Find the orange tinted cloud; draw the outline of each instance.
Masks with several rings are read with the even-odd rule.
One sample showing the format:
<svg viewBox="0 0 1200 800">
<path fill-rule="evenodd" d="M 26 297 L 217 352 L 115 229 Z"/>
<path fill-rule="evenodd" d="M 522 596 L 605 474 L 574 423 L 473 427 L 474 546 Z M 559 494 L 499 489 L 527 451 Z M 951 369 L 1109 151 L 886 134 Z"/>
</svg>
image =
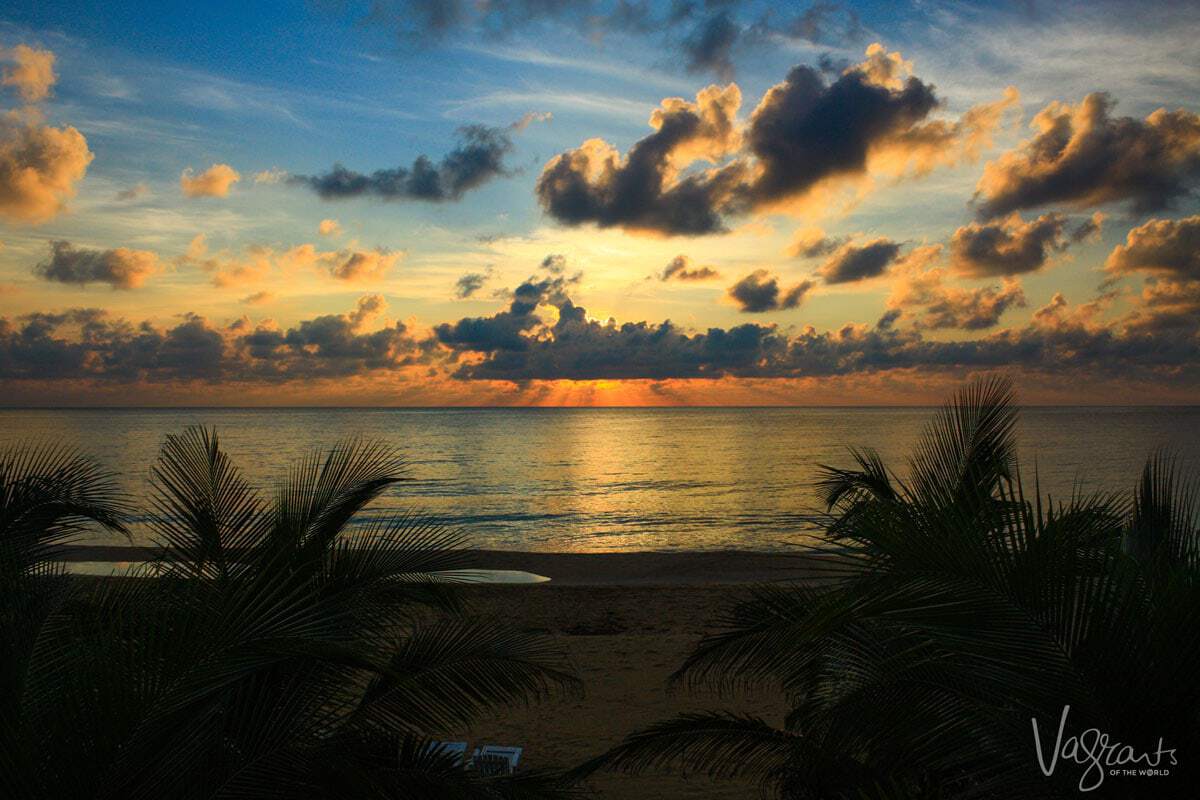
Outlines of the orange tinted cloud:
<svg viewBox="0 0 1200 800">
<path fill-rule="evenodd" d="M 113 249 L 101 250 L 74 247 L 68 241 L 53 241 L 51 245 L 51 257 L 37 265 L 34 272 L 46 280 L 62 283 L 84 285 L 94 282 L 108 283 L 113 289 L 131 289 L 139 287 L 151 276 L 161 271 L 158 256 L 152 252 L 121 247 Z"/>
<path fill-rule="evenodd" d="M 55 55 L 52 51 L 35 49 L 22 43 L 8 50 L 0 52 L 3 58 L 13 61 L 14 65 L 3 69 L 0 85 L 14 87 L 25 103 L 37 103 L 48 97 L 58 77 L 54 71 Z"/>
<path fill-rule="evenodd" d="M 269 303 L 275 299 L 275 295 L 267 291 L 260 291 L 247 296 L 241 299 L 240 303 L 247 305 L 263 305 Z"/>
<path fill-rule="evenodd" d="M 383 278 L 392 267 L 404 257 L 404 251 L 392 251 L 382 248 L 367 250 L 350 249 L 323 251 L 310 243 L 301 244 L 282 251 L 263 245 L 250 245 L 240 254 L 225 250 L 215 253 L 209 252 L 205 235 L 200 234 L 193 239 L 186 253 L 177 259 L 178 264 L 197 267 L 212 275 L 213 284 L 221 288 L 239 286 L 265 281 L 276 271 L 288 276 L 299 271 L 309 271 L 349 282 L 367 282 Z"/>
<path fill-rule="evenodd" d="M 1140 271 L 1171 277 L 1200 281 L 1200 214 L 1176 220 L 1154 219 L 1130 230 L 1127 235 L 1125 244 L 1117 245 L 1106 261 L 1106 269 L 1111 272 L 1126 273 Z"/>
<path fill-rule="evenodd" d="M 890 326 L 901 318 L 911 319 L 914 329 L 946 329 L 979 330 L 995 326 L 1004 312 L 1012 307 L 1025 307 L 1026 299 L 1020 283 L 1016 279 L 1006 278 L 1001 286 L 990 286 L 971 289 L 945 285 L 947 271 L 943 268 L 924 268 L 940 251 L 940 246 L 934 245 L 926 247 L 928 257 L 910 258 L 911 267 L 898 269 L 901 278 L 894 284 L 887 302 L 889 310 L 881 323 Z"/>
<path fill-rule="evenodd" d="M 1172 112 L 1161 107 L 1143 119 L 1111 116 L 1114 101 L 1105 93 L 1088 94 L 1078 106 L 1054 101 L 1036 115 L 1031 124 L 1036 134 L 1016 149 L 987 164 L 975 190 L 980 217 L 990 218 L 1053 203 L 1066 203 L 1076 207 L 1089 207 L 1109 202 L 1129 201 L 1136 211 L 1155 210 L 1186 194 L 1200 174 L 1200 115 L 1180 109 Z"/>
<path fill-rule="evenodd" d="M 652 131 L 623 154 L 603 139 L 592 138 L 548 161 L 535 187 L 539 201 L 546 213 L 567 225 L 593 224 L 668 235 L 698 235 L 728 231 L 731 218 L 766 212 L 807 214 L 830 205 L 835 194 L 857 186 L 862 191 L 872 172 L 921 175 L 937 166 L 977 158 L 1006 110 L 1017 103 L 1017 91 L 1010 87 L 1000 101 L 975 107 L 955 123 L 929 119 L 941 103 L 932 86 L 911 75 L 911 64 L 877 44 L 868 48 L 865 62 L 852 66 L 831 82 L 824 72 L 805 65 L 793 67 L 784 80 L 767 90 L 743 127 L 735 119 L 743 97 L 736 84 L 703 88 L 693 101 L 667 97 L 650 116 Z M 713 164 L 701 170 L 684 168 L 699 162 Z"/>
<path fill-rule="evenodd" d="M 201 173 L 195 174 L 190 167 L 182 171 L 180 178 L 180 186 L 185 196 L 194 198 L 201 197 L 226 197 L 234 183 L 238 182 L 241 177 L 239 173 L 227 164 L 218 163 Z"/>
<path fill-rule="evenodd" d="M 355 251 L 341 251 L 335 255 L 326 253 L 322 258 L 328 265 L 329 272 L 332 277 L 349 282 L 361 282 L 379 280 L 404 256 L 402 252 L 393 252 L 380 248 L 375 250 Z"/>
<path fill-rule="evenodd" d="M 957 228 L 950 241 L 952 264 L 960 274 L 975 277 L 1012 275 L 1038 270 L 1046 264 L 1053 253 L 1065 247 L 1064 233 L 1065 219 L 1062 214 L 1048 213 L 1026 223 L 1016 212 L 1006 218 L 983 223 L 973 223 Z M 1083 227 L 1090 227 L 1091 221 Z"/>
<path fill-rule="evenodd" d="M 66 208 L 67 201 L 76 194 L 76 183 L 83 178 L 94 156 L 82 134 L 73 127 L 54 128 L 34 122 L 35 116 L 11 112 L 0 119 L 0 216 L 11 221 L 37 224 L 50 220 Z"/>
</svg>

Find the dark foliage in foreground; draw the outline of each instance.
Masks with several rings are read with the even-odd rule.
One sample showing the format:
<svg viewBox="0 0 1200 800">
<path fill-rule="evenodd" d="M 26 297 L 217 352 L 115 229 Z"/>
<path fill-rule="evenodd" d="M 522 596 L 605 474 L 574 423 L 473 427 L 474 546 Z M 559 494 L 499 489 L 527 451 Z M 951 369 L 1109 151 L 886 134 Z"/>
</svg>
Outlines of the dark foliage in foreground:
<svg viewBox="0 0 1200 800">
<path fill-rule="evenodd" d="M 843 550 L 836 581 L 820 587 L 764 585 L 731 607 L 673 677 L 689 688 L 774 687 L 786 693 L 791 710 L 781 726 L 731 713 L 686 714 L 639 732 L 578 771 L 581 776 L 602 768 L 638 771 L 673 765 L 713 776 L 758 779 L 767 793 L 786 798 L 1076 797 L 1086 766 L 1059 759 L 1052 777 L 1042 775 L 1035 752 L 1031 719 L 1037 717 L 1048 766 L 1064 705 L 1071 706 L 1064 739 L 1093 727 L 1140 752 L 1174 748 L 1179 764 L 1161 758 L 1171 777 L 1109 777 L 1086 797 L 1194 797 L 1200 752 L 1200 542 L 1196 484 L 1181 481 L 1171 461 L 1159 456 L 1148 463 L 1131 498 L 1093 495 L 1056 502 L 1026 495 L 1016 468 L 1014 427 L 1017 416 L 1008 383 L 997 380 L 968 387 L 927 427 L 902 480 L 871 451 L 853 451 L 853 469 L 824 468 L 820 486 L 830 511 L 823 547 Z"/>
<path fill-rule="evenodd" d="M 463 614 L 451 584 L 468 564 L 459 535 L 408 515 L 350 528 L 351 519 L 405 472 L 399 457 L 386 447 L 354 440 L 295 464 L 269 500 L 258 496 L 218 446 L 215 434 L 192 429 L 166 441 L 153 474 L 152 526 L 158 543 L 176 555 L 147 570 L 158 578 L 86 581 L 65 576 L 54 560 L 60 548 L 96 523 L 121 532 L 128 509 L 110 477 L 73 452 L 31 447 L 0 454 L 0 795 L 9 798 L 553 798 L 568 794 L 553 777 L 536 773 L 491 778 L 464 771 L 429 751 L 426 735 L 464 725 L 481 712 L 576 685 L 560 653 L 544 638 Z"/>
</svg>

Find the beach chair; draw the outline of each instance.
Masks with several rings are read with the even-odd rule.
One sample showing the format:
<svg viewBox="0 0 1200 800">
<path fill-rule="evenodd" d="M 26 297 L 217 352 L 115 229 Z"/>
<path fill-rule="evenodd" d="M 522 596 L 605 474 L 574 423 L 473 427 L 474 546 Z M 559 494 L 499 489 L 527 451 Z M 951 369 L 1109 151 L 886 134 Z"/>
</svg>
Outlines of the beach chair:
<svg viewBox="0 0 1200 800">
<path fill-rule="evenodd" d="M 426 747 L 427 754 L 437 754 L 452 758 L 456 766 L 461 767 L 465 765 L 467 750 L 468 746 L 466 742 L 450 742 L 432 741 Z"/>
<path fill-rule="evenodd" d="M 472 768 L 484 775 L 508 775 L 516 771 L 523 748 L 504 746 L 486 745 L 473 751 L 471 763 Z"/>
</svg>

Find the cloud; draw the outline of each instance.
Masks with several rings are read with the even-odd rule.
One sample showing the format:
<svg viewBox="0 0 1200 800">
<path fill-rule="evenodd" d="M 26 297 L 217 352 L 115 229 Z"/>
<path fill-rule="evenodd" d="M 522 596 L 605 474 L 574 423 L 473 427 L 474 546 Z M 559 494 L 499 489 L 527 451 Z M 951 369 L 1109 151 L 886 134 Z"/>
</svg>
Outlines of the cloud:
<svg viewBox="0 0 1200 800">
<path fill-rule="evenodd" d="M 570 225 L 592 222 L 602 227 L 619 227 L 668 233 L 703 234 L 723 228 L 720 210 L 725 203 L 734 173 L 742 166 L 703 175 L 677 176 L 679 167 L 699 158 L 715 161 L 736 147 L 735 117 L 742 98 L 736 84 L 722 88 L 712 86 L 698 92 L 695 104 L 679 98 L 665 99 L 649 120 L 656 132 L 636 143 L 623 160 L 609 144 L 596 138 L 549 161 L 538 180 L 535 191 L 544 210 L 560 222 Z"/>
<path fill-rule="evenodd" d="M 272 185 L 280 183 L 288 178 L 288 173 L 277 167 L 273 167 L 269 169 L 256 172 L 253 176 L 253 182 L 257 184 Z"/>
<path fill-rule="evenodd" d="M 549 254 L 541 261 L 540 268 L 554 275 L 560 275 L 565 271 L 567 264 L 566 257 L 561 254 Z"/>
<path fill-rule="evenodd" d="M 896 370 L 922 370 L 925 374 L 1003 368 L 1043 371 L 1060 379 L 1066 374 L 1114 376 L 1126 381 L 1136 375 L 1178 383 L 1183 375 L 1179 368 L 1194 363 L 1200 352 L 1196 318 L 1190 327 L 1139 329 L 1127 323 L 1098 323 L 1094 305 L 1068 309 L 1065 302 L 1027 324 L 964 340 L 925 339 L 920 330 L 850 324 L 826 332 L 806 327 L 792 336 L 773 326 L 752 324 L 690 332 L 670 323 L 595 321 L 562 292 L 557 297 L 537 296 L 560 309 L 556 321 L 532 320 L 522 313 L 518 325 L 511 308 L 491 317 L 471 318 L 439 327 L 439 338 L 457 361 L 453 376 L 461 380 L 501 380 L 518 384 L 540 380 L 687 379 L 733 377 L 766 379 L 881 374 Z M 984 297 L 979 304 L 952 303 L 950 322 L 983 326 L 999 304 L 1019 305 L 1011 283 L 995 292 L 1009 297 L 1005 302 Z M 940 311 L 925 318 L 927 326 L 935 325 L 941 317 Z"/>
<path fill-rule="evenodd" d="M 1137 304 L 1124 321 L 1127 330 L 1144 335 L 1163 337 L 1185 336 L 1189 334 L 1200 336 L 1200 280 L 1175 280 L 1152 277 L 1147 280 Z"/>
<path fill-rule="evenodd" d="M 275 253 L 271 248 L 255 245 L 247 247 L 243 255 L 237 256 L 227 251 L 209 253 L 206 235 L 197 234 L 191 241 L 186 252 L 175 260 L 179 266 L 195 267 L 211 275 L 213 286 L 224 288 L 247 285 L 265 280 L 271 274 Z"/>
<path fill-rule="evenodd" d="M 1101 233 L 1103 228 L 1103 223 L 1107 219 L 1107 215 L 1102 212 L 1097 211 L 1089 218 L 1081 222 L 1071 231 L 1070 238 L 1073 243 L 1078 243 L 1093 239 L 1099 239 Z"/>
<path fill-rule="evenodd" d="M 548 111 L 543 112 L 528 112 L 510 126 L 511 129 L 518 132 L 522 132 L 532 124 L 536 122 L 550 122 L 553 118 L 553 114 Z"/>
<path fill-rule="evenodd" d="M 402 43 L 417 47 L 450 40 L 491 41 L 519 32 L 528 37 L 535 30 L 552 37 L 564 29 L 599 44 L 611 33 L 654 39 L 655 49 L 667 49 L 690 73 L 712 71 L 724 77 L 732 73 L 733 50 L 756 50 L 798 42 L 841 45 L 848 39 L 860 39 L 863 29 L 853 8 L 830 2 L 817 2 L 801 13 L 780 12 L 769 4 L 764 12 L 753 4 L 716 0 L 651 3 L 644 0 L 558 0 L 490 0 L 476 3 L 469 0 L 378 0 L 359 23 L 384 26 L 397 35 Z"/>
<path fill-rule="evenodd" d="M 846 244 L 837 249 L 831 257 L 819 268 L 818 273 L 828 285 L 860 281 L 881 276 L 899 256 L 901 247 L 899 243 L 881 237 L 862 244 Z"/>
<path fill-rule="evenodd" d="M 471 297 L 482 288 L 491 275 L 490 267 L 486 272 L 478 273 L 468 273 L 463 275 L 458 278 L 455 284 L 455 296 L 460 299 L 466 299 Z"/>
<path fill-rule="evenodd" d="M 5 67 L 0 75 L 0 85 L 14 88 L 25 103 L 37 103 L 46 99 L 57 80 L 57 76 L 54 70 L 55 54 L 51 51 L 32 48 L 24 44 L 19 44 L 9 50 L 0 50 L 0 57 L 13 62 L 12 67 Z"/>
<path fill-rule="evenodd" d="M 76 194 L 75 184 L 83 178 L 93 157 L 85 138 L 73 127 L 56 128 L 48 126 L 18 124 L 7 118 L 0 122 L 0 216 L 14 222 L 40 223 L 50 220 L 66 208 L 66 202 Z"/>
<path fill-rule="evenodd" d="M 915 269 L 902 276 L 894 285 L 887 302 L 888 310 L 883 327 L 890 327 L 902 316 L 912 317 L 914 330 L 954 329 L 972 331 L 995 327 L 1005 311 L 1015 307 L 1026 307 L 1026 297 L 1017 279 L 1005 278 L 1003 285 L 969 289 L 944 285 L 947 270 L 937 268 L 927 270 Z"/>
<path fill-rule="evenodd" d="M 242 298 L 239 302 L 245 305 L 263 305 L 271 302 L 275 299 L 275 295 L 271 292 L 267 291 L 259 291 Z"/>
<path fill-rule="evenodd" d="M 720 273 L 716 270 L 707 266 L 692 267 L 690 261 L 686 255 L 678 255 L 670 261 L 659 276 L 659 280 L 665 282 L 671 280 L 690 282 L 703 281 L 720 277 Z"/>
<path fill-rule="evenodd" d="M 287 179 L 290 184 L 309 187 L 325 200 L 367 196 L 387 200 L 413 200 L 431 202 L 459 201 L 466 192 L 485 184 L 494 178 L 511 174 L 502 161 L 514 147 L 506 129 L 469 125 L 459 129 L 460 143 L 436 165 L 425 155 L 418 156 L 411 166 L 377 170 L 369 175 L 357 172 L 336 163 L 328 173 L 315 176 L 295 175 Z"/>
<path fill-rule="evenodd" d="M 195 314 L 184 314 L 170 327 L 112 317 L 94 308 L 0 318 L 0 380 L 50 386 L 69 380 L 72 392 L 80 385 L 148 385 L 188 382 L 234 385 L 293 383 L 304 388 L 312 379 L 418 375 L 423 383 L 445 374 L 461 381 L 500 381 L 522 386 L 531 381 L 580 380 L 744 378 L 762 380 L 882 375 L 955 375 L 999 368 L 1044 374 L 1056 381 L 1099 378 L 1193 387 L 1198 383 L 1192 366 L 1200 355 L 1200 317 L 1195 312 L 1197 295 L 1175 285 L 1153 287 L 1141 309 L 1112 323 L 1102 321 L 1105 301 L 1072 306 L 1060 295 L 1025 324 L 966 339 L 925 338 L 921 330 L 850 323 L 824 332 L 808 326 L 791 333 L 772 325 L 750 324 L 694 331 L 666 322 L 595 321 L 569 298 L 566 279 L 529 280 L 515 290 L 509 307 L 489 317 L 468 318 L 437 326 L 433 337 L 418 336 L 401 323 L 381 324 L 382 299 L 362 298 L 349 313 L 318 316 L 285 329 L 266 320 L 256 325 L 244 318 L 222 328 Z"/>
<path fill-rule="evenodd" d="M 353 328 L 359 329 L 384 312 L 388 306 L 385 298 L 380 293 L 361 296 L 357 302 L 355 310 L 347 316 Z"/>
<path fill-rule="evenodd" d="M 1015 102 L 1014 96 L 988 106 L 988 114 L 976 108 L 955 124 L 925 120 L 940 104 L 931 87 L 909 73 L 911 65 L 876 44 L 867 49 L 867 59 L 829 82 L 820 71 L 807 66 L 793 67 L 785 81 L 767 90 L 743 130 L 735 123 L 742 96 L 737 84 L 700 90 L 694 103 L 678 98 L 665 99 L 649 120 L 654 132 L 635 143 L 623 157 L 609 143 L 595 138 L 548 161 L 536 185 L 538 200 L 549 216 L 566 225 L 590 224 L 672 235 L 699 235 L 727 231 L 729 218 L 760 211 L 799 211 L 805 199 L 820 189 L 862 179 L 876 165 L 890 174 L 921 173 L 938 164 L 973 158 L 1003 109 Z M 688 169 L 696 162 L 709 162 L 707 169 Z"/>
<path fill-rule="evenodd" d="M 207 197 L 226 197 L 234 183 L 238 182 L 241 177 L 239 173 L 227 164 L 217 163 L 198 175 L 194 175 L 191 168 L 184 169 L 180 176 L 180 186 L 184 195 L 190 198 Z"/>
<path fill-rule="evenodd" d="M 805 280 L 786 290 L 781 289 L 777 278 L 773 276 L 766 270 L 760 269 L 745 276 L 727 290 L 727 294 L 744 313 L 758 313 L 796 308 L 800 305 L 808 291 L 814 286 L 812 281 Z"/>
<path fill-rule="evenodd" d="M 53 53 L 19 45 L 4 54 L 16 62 L 15 66 L 6 69 L 0 82 L 16 88 L 27 106 L 0 113 L 0 218 L 13 222 L 39 224 L 52 219 L 66 208 L 67 201 L 75 195 L 77 183 L 82 180 L 93 157 L 84 136 L 72 126 L 57 128 L 43 124 L 42 111 L 34 104 L 46 98 L 56 79 Z"/>
<path fill-rule="evenodd" d="M 338 235 L 343 231 L 337 219 L 331 219 L 327 218 L 321 220 L 318 226 L 318 234 L 324 236 L 333 236 Z"/>
<path fill-rule="evenodd" d="M 149 187 L 144 181 L 139 183 L 117 192 L 114 197 L 117 201 L 124 202 L 131 202 L 139 199 L 151 193 Z"/>
<path fill-rule="evenodd" d="M 734 69 L 731 57 L 732 48 L 741 35 L 741 28 L 735 23 L 727 10 L 723 10 L 700 23 L 692 33 L 682 42 L 682 49 L 687 58 L 686 68 L 689 73 L 713 72 L 722 80 L 732 80 Z"/>
<path fill-rule="evenodd" d="M 1052 253 L 1063 249 L 1068 245 L 1064 239 L 1065 217 L 1057 213 L 1048 213 L 1026 223 L 1016 212 L 1008 217 L 983 223 L 972 223 L 957 229 L 952 236 L 950 244 L 952 264 L 960 274 L 973 277 L 996 277 L 1036 271 L 1045 265 Z"/>
<path fill-rule="evenodd" d="M 1161 108 L 1141 120 L 1130 117 L 1113 117 L 1110 113 L 1114 103 L 1105 93 L 1092 93 L 1076 106 L 1055 102 L 1042 109 L 1031 122 L 1036 134 L 1017 148 L 986 164 L 976 189 L 974 202 L 979 216 L 986 220 L 1016 211 L 1057 203 L 1083 208 L 1114 202 L 1127 202 L 1135 213 L 1159 210 L 1187 194 L 1200 175 L 1200 116 L 1182 109 L 1171 111 Z"/>
<path fill-rule="evenodd" d="M 831 254 L 848 241 L 845 237 L 837 238 L 829 238 L 820 228 L 808 227 L 797 231 L 785 252 L 789 256 L 795 258 L 812 258 Z"/>
<path fill-rule="evenodd" d="M 1200 214 L 1175 220 L 1153 219 L 1128 231 L 1125 244 L 1117 245 L 1106 260 L 1105 269 L 1114 273 L 1144 272 L 1168 278 L 1200 281 Z"/>
<path fill-rule="evenodd" d="M 142 286 L 147 278 L 162 270 L 157 255 L 152 252 L 122 248 L 104 250 L 76 248 L 66 241 L 58 240 L 50 243 L 51 254 L 49 260 L 39 263 L 34 270 L 35 274 L 46 280 L 60 283 L 85 285 L 92 282 L 108 283 L 113 289 L 132 289 Z"/>
<path fill-rule="evenodd" d="M 576 308 L 567 295 L 568 285 L 578 282 L 578 276 L 567 278 L 560 275 L 542 279 L 530 278 L 514 289 L 508 309 L 489 317 L 464 318 L 452 323 L 443 323 L 434 327 L 434 335 L 441 344 L 457 350 L 487 352 L 523 349 L 528 345 L 524 333 L 544 325 L 542 318 L 536 312 L 540 306 L 551 305 L 558 309 L 560 317 L 576 313 Z"/>
<path fill-rule="evenodd" d="M 156 384 L 189 381 L 208 383 L 283 383 L 358 376 L 382 370 L 391 371 L 426 362 L 433 343 L 418 341 L 400 321 L 374 330 L 366 330 L 386 305 L 378 294 L 361 298 L 351 313 L 318 316 L 285 329 L 266 321 L 255 326 L 244 318 L 223 328 L 196 314 L 183 314 L 179 323 L 165 329 L 147 322 L 131 322 L 97 309 L 77 309 L 56 313 L 32 313 L 13 320 L 0 318 L 0 380 L 35 381 L 73 380 L 99 384 Z"/>
<path fill-rule="evenodd" d="M 329 266 L 330 275 L 335 278 L 350 282 L 381 280 L 403 256 L 403 252 L 392 252 L 382 247 L 370 250 L 341 251 Z"/>
<path fill-rule="evenodd" d="M 381 280 L 405 255 L 404 251 L 393 251 L 383 247 L 366 250 L 352 248 L 324 251 L 309 243 L 294 246 L 282 251 L 262 245 L 250 245 L 240 254 L 224 251 L 209 253 L 205 235 L 195 236 L 186 253 L 175 260 L 179 265 L 195 267 L 212 275 L 213 285 L 222 288 L 248 285 L 266 280 L 276 271 L 288 276 L 298 271 L 308 271 L 349 282 L 365 282 Z"/>
</svg>

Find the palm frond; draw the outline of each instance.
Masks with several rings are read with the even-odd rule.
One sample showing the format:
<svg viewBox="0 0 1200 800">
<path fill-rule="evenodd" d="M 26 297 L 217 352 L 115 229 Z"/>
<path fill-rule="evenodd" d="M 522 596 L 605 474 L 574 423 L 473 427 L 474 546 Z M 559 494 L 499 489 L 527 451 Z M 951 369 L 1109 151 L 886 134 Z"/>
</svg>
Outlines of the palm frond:
<svg viewBox="0 0 1200 800">
<path fill-rule="evenodd" d="M 170 550 L 172 568 L 181 569 L 193 577 L 227 577 L 238 568 L 238 560 L 265 535 L 269 522 L 260 499 L 227 455 L 221 450 L 216 432 L 200 427 L 189 427 L 180 436 L 168 435 L 162 447 L 157 464 L 152 469 L 151 504 L 157 513 L 151 525 L 160 546 Z"/>
</svg>

